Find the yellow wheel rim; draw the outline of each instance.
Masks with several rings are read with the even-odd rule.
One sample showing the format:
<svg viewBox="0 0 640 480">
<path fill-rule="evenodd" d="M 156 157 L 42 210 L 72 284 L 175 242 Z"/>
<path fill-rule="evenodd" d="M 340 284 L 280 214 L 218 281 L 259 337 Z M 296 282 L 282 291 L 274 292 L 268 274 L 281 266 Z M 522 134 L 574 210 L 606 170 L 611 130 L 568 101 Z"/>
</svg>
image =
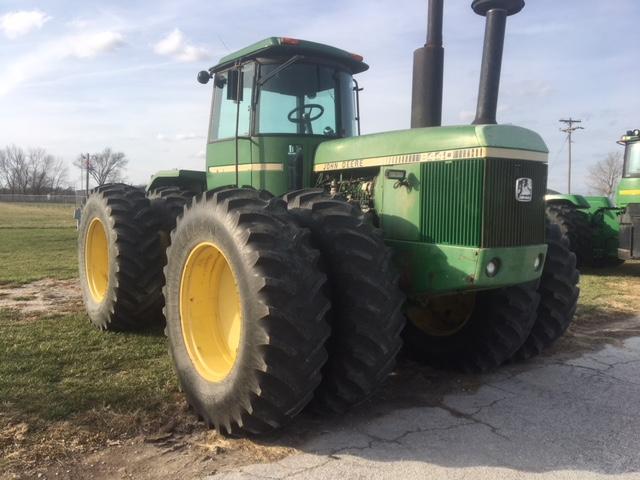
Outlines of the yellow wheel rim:
<svg viewBox="0 0 640 480">
<path fill-rule="evenodd" d="M 412 304 L 407 307 L 407 316 L 412 323 L 421 330 L 430 335 L 435 336 L 449 336 L 454 334 L 461 330 L 471 318 L 476 302 L 476 297 L 475 293 L 470 293 L 466 294 L 458 294 L 440 296 L 429 299 L 426 305 L 420 305 Z"/>
<path fill-rule="evenodd" d="M 99 218 L 92 219 L 88 229 L 85 241 L 85 262 L 86 278 L 91 296 L 95 302 L 100 303 L 104 300 L 109 284 L 109 251 L 107 237 L 105 227 Z"/>
<path fill-rule="evenodd" d="M 213 243 L 203 242 L 192 248 L 183 269 L 180 288 L 180 316 L 183 336 L 188 354 L 198 373 L 205 379 L 211 382 L 219 382 L 229 374 L 235 363 L 240 342 L 242 319 L 240 296 L 234 274 L 226 257 Z"/>
</svg>

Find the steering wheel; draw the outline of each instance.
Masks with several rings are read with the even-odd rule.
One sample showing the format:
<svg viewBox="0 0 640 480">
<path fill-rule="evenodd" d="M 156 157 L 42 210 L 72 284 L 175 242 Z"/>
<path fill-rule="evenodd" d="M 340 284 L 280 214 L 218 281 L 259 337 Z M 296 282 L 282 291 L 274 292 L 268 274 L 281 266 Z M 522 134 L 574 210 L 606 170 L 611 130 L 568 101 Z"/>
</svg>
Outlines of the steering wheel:
<svg viewBox="0 0 640 480">
<path fill-rule="evenodd" d="M 287 117 L 290 122 L 295 123 L 308 123 L 318 119 L 323 115 L 325 109 L 322 105 L 318 104 L 304 104 L 300 106 L 293 109 L 289 112 Z M 320 111 L 314 116 L 311 115 L 314 109 L 318 109 Z M 295 113 L 299 114 L 294 117 Z"/>
</svg>

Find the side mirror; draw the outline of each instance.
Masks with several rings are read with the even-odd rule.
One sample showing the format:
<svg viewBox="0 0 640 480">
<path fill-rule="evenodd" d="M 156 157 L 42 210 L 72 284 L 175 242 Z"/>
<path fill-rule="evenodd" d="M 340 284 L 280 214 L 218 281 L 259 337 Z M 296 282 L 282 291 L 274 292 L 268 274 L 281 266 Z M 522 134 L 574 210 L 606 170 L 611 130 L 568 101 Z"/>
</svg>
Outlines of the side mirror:
<svg viewBox="0 0 640 480">
<path fill-rule="evenodd" d="M 200 71 L 197 76 L 197 81 L 202 84 L 206 84 L 210 81 L 211 75 L 209 71 Z"/>
<path fill-rule="evenodd" d="M 243 77 L 239 69 L 233 69 L 228 71 L 227 92 L 227 100 L 242 101 L 243 84 Z"/>
</svg>

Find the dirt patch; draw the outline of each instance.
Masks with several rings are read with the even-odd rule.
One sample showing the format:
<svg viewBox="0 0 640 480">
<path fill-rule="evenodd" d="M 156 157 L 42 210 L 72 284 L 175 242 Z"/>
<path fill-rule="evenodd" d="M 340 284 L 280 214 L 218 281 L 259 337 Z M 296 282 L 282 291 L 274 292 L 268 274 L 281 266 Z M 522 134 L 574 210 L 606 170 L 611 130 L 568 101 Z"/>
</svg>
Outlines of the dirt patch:
<svg viewBox="0 0 640 480">
<path fill-rule="evenodd" d="M 45 315 L 67 314 L 77 312 L 82 309 L 82 301 L 80 287 L 77 279 L 66 280 L 45 279 L 22 285 L 8 284 L 0 286 L 0 309 L 17 310 L 21 319 L 36 319 Z"/>
<path fill-rule="evenodd" d="M 43 425 L 32 425 L 25 421 L 9 422 L 0 432 L 0 479 L 56 478 L 69 480 L 82 479 L 156 479 L 195 478 L 255 463 L 277 461 L 295 452 L 294 444 L 301 440 L 293 432 L 279 432 L 270 437 L 254 439 L 225 437 L 207 428 L 182 405 L 145 424 L 139 426 L 140 418 L 103 411 L 96 411 L 71 420 Z M 132 437 L 131 430 L 144 431 Z"/>
<path fill-rule="evenodd" d="M 45 479 L 89 479 L 108 480 L 133 478 L 144 480 L 149 479 L 172 480 L 176 478 L 196 478 L 254 463 L 277 461 L 297 451 L 296 446 L 301 444 L 310 432 L 317 431 L 318 425 L 306 415 L 302 415 L 288 428 L 269 435 L 253 438 L 237 438 L 225 437 L 210 429 L 190 410 L 181 394 L 176 393 L 160 408 L 118 413 L 107 406 L 71 416 L 61 421 L 48 422 L 16 411 L 4 411 L 0 400 L 0 480 Z"/>
<path fill-rule="evenodd" d="M 295 449 L 273 445 L 260 445 L 250 440 L 225 438 L 217 435 L 213 432 L 205 432 L 185 437 L 170 435 L 160 440 L 146 438 L 137 438 L 123 444 L 110 446 L 98 452 L 86 456 L 81 462 L 66 466 L 58 466 L 42 472 L 44 477 L 68 480 L 83 478 L 102 480 L 118 478 L 130 478 L 138 480 L 172 480 L 176 478 L 198 478 L 231 468 L 257 463 L 277 461 L 293 453 Z"/>
</svg>

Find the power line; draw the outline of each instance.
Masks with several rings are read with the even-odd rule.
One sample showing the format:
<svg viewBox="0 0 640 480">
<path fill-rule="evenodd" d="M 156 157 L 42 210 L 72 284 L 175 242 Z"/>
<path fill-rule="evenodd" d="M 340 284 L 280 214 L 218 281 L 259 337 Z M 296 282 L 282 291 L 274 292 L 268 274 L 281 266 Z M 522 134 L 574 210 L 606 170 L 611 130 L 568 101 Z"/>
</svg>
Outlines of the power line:
<svg viewBox="0 0 640 480">
<path fill-rule="evenodd" d="M 567 139 L 566 136 L 560 148 L 556 153 L 553 159 L 554 160 L 549 163 L 549 168 L 555 167 L 553 168 L 557 167 L 557 162 L 556 162 L 564 150 L 564 148 L 567 143 Z"/>
<path fill-rule="evenodd" d="M 573 125 L 583 122 L 581 120 L 573 119 L 570 116 L 569 119 L 561 119 L 558 120 L 568 126 L 567 127 L 559 129 L 567 134 L 568 150 L 568 189 L 567 193 L 570 194 L 571 192 L 572 160 L 572 135 L 574 131 L 585 128 L 578 126 Z"/>
</svg>

